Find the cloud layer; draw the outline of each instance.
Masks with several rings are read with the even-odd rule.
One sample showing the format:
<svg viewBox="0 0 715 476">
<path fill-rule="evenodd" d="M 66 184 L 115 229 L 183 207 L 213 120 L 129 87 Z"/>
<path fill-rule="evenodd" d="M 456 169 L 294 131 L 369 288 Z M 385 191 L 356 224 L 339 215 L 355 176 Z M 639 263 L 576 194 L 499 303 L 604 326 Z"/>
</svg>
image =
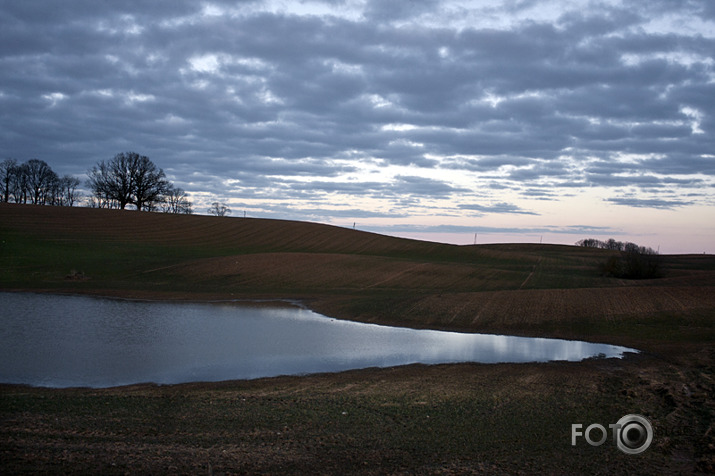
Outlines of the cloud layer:
<svg viewBox="0 0 715 476">
<path fill-rule="evenodd" d="M 131 149 L 149 156 L 198 201 L 218 198 L 263 215 L 285 215 L 296 212 L 329 220 L 339 217 L 480 217 L 492 215 L 538 216 L 541 202 L 569 200 L 585 191 L 599 190 L 597 206 L 666 210 L 714 206 L 715 162 L 715 5 L 707 0 L 634 2 L 608 1 L 333 1 L 152 1 L 97 2 L 86 0 L 16 2 L 0 1 L 0 141 L 3 155 L 21 160 L 38 157 L 61 173 L 82 174 L 97 161 Z"/>
</svg>

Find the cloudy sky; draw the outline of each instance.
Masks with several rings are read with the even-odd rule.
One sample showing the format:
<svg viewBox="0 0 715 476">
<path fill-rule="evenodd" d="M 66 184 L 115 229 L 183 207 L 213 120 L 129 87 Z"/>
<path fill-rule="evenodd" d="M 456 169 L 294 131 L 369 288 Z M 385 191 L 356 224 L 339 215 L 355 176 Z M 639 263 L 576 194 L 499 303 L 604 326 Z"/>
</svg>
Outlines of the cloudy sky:
<svg viewBox="0 0 715 476">
<path fill-rule="evenodd" d="M 83 177 L 92 164 L 128 150 L 149 156 L 175 184 L 187 190 L 199 214 L 215 199 L 229 204 L 234 215 L 316 221 L 383 233 L 467 244 L 497 242 L 573 243 L 584 237 L 627 239 L 665 252 L 715 252 L 715 2 L 708 0 L 500 0 L 325 0 L 321 1 L 69 0 L 0 0 L 0 158 L 43 159 L 58 173 Z"/>
</svg>

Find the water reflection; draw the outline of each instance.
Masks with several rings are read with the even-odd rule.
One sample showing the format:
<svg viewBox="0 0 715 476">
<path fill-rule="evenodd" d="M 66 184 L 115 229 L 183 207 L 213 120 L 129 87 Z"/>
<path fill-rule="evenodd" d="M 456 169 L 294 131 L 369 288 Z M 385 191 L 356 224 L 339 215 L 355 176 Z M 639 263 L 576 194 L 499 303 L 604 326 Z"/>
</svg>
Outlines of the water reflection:
<svg viewBox="0 0 715 476">
<path fill-rule="evenodd" d="M 419 362 L 427 364 L 470 361 L 487 363 L 562 360 L 576 361 L 600 354 L 617 358 L 625 351 L 636 351 L 617 346 L 562 340 L 418 330 L 381 326 L 331 319 L 301 308 L 153 302 L 137 302 L 70 296 L 0 293 L 0 304 L 3 316 L 0 320 L 0 382 L 56 387 L 80 386 L 103 387 L 143 382 L 168 384 L 195 381 L 213 381 L 344 370 L 376 366 L 383 367 Z"/>
</svg>

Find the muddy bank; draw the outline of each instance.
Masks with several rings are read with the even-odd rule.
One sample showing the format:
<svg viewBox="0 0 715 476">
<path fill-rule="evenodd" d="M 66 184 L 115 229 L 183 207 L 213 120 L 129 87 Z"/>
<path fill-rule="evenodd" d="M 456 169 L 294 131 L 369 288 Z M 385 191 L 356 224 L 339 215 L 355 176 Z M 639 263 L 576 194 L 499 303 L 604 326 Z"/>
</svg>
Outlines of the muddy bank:
<svg viewBox="0 0 715 476">
<path fill-rule="evenodd" d="M 624 360 L 596 360 L 579 363 L 409 366 L 389 369 L 369 369 L 332 374 L 172 386 L 141 385 L 100 390 L 82 389 L 53 390 L 8 386 L 0 387 L 1 416 L 0 446 L 3 472 L 101 473 L 316 474 L 462 474 L 482 471 L 493 474 L 594 474 L 695 474 L 713 471 L 713 384 L 708 363 L 712 356 L 695 353 L 690 366 L 676 365 L 650 355 L 632 356 Z M 621 453 L 611 443 L 592 448 L 583 441 L 571 447 L 570 424 L 611 423 L 628 413 L 641 413 L 651 420 L 655 433 L 652 447 L 638 457 Z"/>
</svg>

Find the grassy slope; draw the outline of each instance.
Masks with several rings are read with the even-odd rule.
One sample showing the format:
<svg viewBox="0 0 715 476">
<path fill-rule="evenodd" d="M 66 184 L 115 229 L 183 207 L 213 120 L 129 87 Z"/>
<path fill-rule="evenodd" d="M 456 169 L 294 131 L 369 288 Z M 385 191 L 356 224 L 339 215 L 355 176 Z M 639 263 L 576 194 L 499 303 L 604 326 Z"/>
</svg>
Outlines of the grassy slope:
<svg viewBox="0 0 715 476">
<path fill-rule="evenodd" d="M 598 265 L 609 255 L 607 251 L 555 245 L 503 245 L 457 246 L 402 239 L 320 224 L 276 220 L 167 215 L 110 210 L 4 205 L 0 205 L 0 231 L 2 235 L 0 288 L 188 299 L 223 298 L 303 298 L 314 309 L 339 317 L 413 326 L 586 338 L 598 337 L 646 344 L 642 338 L 713 340 L 712 312 L 715 307 L 715 256 L 664 256 L 667 275 L 662 280 L 628 281 L 599 276 Z M 83 273 L 86 279 L 66 279 L 74 272 Z M 672 327 L 674 320 L 684 325 Z"/>
<path fill-rule="evenodd" d="M 645 474 L 713 471 L 713 325 L 715 314 L 715 258 L 711 256 L 665 256 L 666 278 L 638 283 L 600 277 L 596 268 L 608 252 L 554 245 L 451 246 L 388 237 L 324 225 L 287 221 L 170 215 L 71 208 L 0 205 L 0 288 L 174 299 L 241 298 L 299 298 L 328 315 L 412 326 L 574 337 L 625 344 L 649 351 L 636 358 L 580 363 L 419 366 L 218 384 L 88 390 L 84 389 L 52 390 L 0 386 L 0 470 L 64 472 L 239 472 L 363 474 L 401 472 L 436 473 L 455 472 L 576 474 L 586 472 Z M 657 429 L 654 445 L 640 457 L 627 456 L 610 447 L 570 446 L 570 423 L 610 423 L 626 413 L 645 413 Z M 85 273 L 87 280 L 66 279 L 72 270 Z"/>
</svg>

